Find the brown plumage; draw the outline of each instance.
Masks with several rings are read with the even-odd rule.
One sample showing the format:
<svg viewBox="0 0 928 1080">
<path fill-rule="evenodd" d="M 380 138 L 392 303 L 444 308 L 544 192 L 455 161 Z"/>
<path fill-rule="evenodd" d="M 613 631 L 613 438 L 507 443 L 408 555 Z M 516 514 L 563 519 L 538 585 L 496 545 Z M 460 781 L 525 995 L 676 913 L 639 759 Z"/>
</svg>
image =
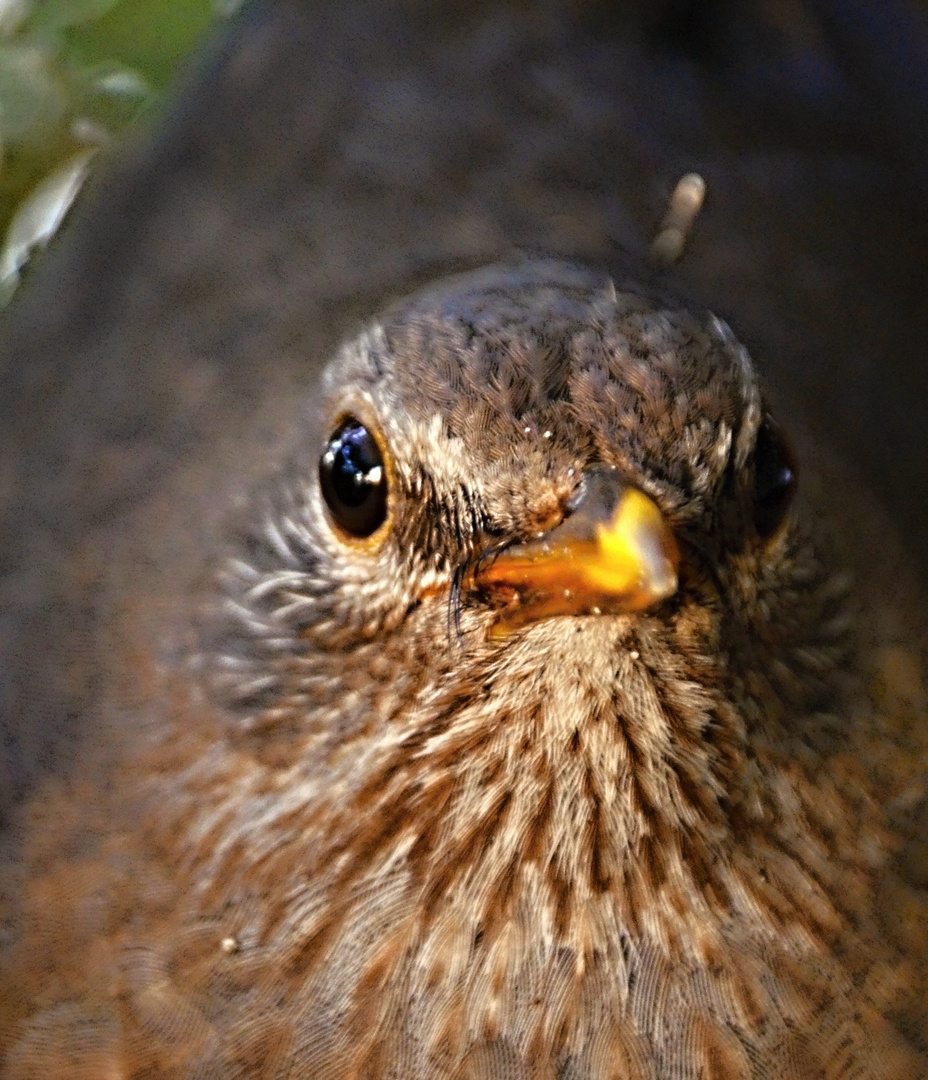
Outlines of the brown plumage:
<svg viewBox="0 0 928 1080">
<path fill-rule="evenodd" d="M 858 662 L 860 645 L 843 581 L 791 503 L 793 467 L 746 352 L 715 316 L 690 312 L 556 262 L 501 267 L 447 282 L 392 309 L 336 355 L 295 451 L 241 506 L 229 506 L 221 548 L 206 561 L 195 592 L 170 600 L 140 578 L 110 623 L 117 678 L 99 715 L 100 743 L 76 775 L 107 775 L 103 791 L 66 783 L 43 789 L 28 808 L 21 907 L 3 981 L 8 1077 L 460 1077 L 625 1080 L 912 1078 L 928 1075 L 928 900 L 914 879 L 925 853 L 899 822 L 924 794 L 924 730 L 880 713 Z M 493 576 L 513 551 L 545 541 L 580 516 L 593 476 L 615 477 L 656 504 L 679 552 L 677 587 L 667 596 L 605 610 L 596 596 L 554 614 Z M 356 495 L 346 464 L 379 450 Z"/>
</svg>

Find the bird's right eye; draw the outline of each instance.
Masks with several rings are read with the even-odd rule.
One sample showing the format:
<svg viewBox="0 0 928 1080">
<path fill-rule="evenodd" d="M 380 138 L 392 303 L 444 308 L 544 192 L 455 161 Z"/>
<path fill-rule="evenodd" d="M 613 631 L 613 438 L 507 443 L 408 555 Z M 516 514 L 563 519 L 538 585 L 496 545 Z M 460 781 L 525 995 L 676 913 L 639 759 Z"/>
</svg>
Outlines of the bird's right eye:
<svg viewBox="0 0 928 1080">
<path fill-rule="evenodd" d="M 347 417 L 341 421 L 327 442 L 320 461 L 319 474 L 322 494 L 334 523 L 352 538 L 364 539 L 376 532 L 387 519 L 387 478 L 384 457 L 376 438 L 360 421 L 353 417 Z"/>
<path fill-rule="evenodd" d="M 763 539 L 768 539 L 777 531 L 785 519 L 796 492 L 798 477 L 798 466 L 794 453 L 779 428 L 768 418 L 760 427 L 757 438 L 754 461 L 754 523 L 757 534 Z"/>
</svg>

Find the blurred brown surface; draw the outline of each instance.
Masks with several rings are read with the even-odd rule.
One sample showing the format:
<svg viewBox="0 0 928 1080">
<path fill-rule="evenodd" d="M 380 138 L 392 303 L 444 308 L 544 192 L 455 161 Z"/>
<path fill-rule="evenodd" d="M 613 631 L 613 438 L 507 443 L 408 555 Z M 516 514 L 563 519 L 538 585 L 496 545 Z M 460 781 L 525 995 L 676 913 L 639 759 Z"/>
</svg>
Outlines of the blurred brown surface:
<svg viewBox="0 0 928 1080">
<path fill-rule="evenodd" d="M 635 277 L 676 178 L 694 168 L 707 179 L 709 195 L 686 257 L 665 286 L 711 308 L 733 325 L 791 415 L 837 453 L 861 481 L 861 518 L 882 500 L 914 557 L 923 561 L 928 537 L 928 462 L 923 439 L 928 370 L 922 356 L 927 333 L 925 176 L 896 119 L 926 106 L 899 100 L 899 79 L 877 80 L 844 38 L 799 4 L 456 4 L 350 0 L 338 5 L 276 0 L 248 9 L 155 141 L 105 175 L 5 321 L 0 342 L 0 399 L 2 403 L 0 641 L 3 803 L 32 782 L 42 765 L 66 760 L 99 678 L 108 566 L 115 559 L 123 588 L 147 568 L 119 553 L 126 537 L 177 503 L 177 551 L 197 546 L 196 522 L 217 514 L 260 466 L 262 448 L 298 422 L 299 404 L 334 342 L 383 301 L 443 271 L 483 264 L 522 249 L 557 253 Z"/>
</svg>

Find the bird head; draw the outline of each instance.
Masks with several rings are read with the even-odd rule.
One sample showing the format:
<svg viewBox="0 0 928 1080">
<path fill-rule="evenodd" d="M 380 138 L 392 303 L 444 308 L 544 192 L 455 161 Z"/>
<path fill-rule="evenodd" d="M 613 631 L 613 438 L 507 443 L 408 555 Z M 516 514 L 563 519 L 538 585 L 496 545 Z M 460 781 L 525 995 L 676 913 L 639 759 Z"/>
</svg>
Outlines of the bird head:
<svg viewBox="0 0 928 1080">
<path fill-rule="evenodd" d="M 325 374 L 323 391 L 295 460 L 261 494 L 223 576 L 223 633 L 211 644 L 221 661 L 214 669 L 244 728 L 312 727 L 316 685 L 353 679 L 380 687 L 383 677 L 367 678 L 369 652 L 384 669 L 396 641 L 404 655 L 415 655 L 416 686 L 435 688 L 448 671 L 474 675 L 541 640 L 560 640 L 557 667 L 587 658 L 595 636 L 604 633 L 631 652 L 644 627 L 669 626 L 691 602 L 729 612 L 754 604 L 746 619 L 759 615 L 758 581 L 794 559 L 796 545 L 789 514 L 796 485 L 796 464 L 766 405 L 746 351 L 717 317 L 663 305 L 635 291 L 618 291 L 610 279 L 562 264 L 545 261 L 469 274 L 403 302 L 342 348 Z M 349 697 L 326 686 L 317 703 L 349 713 Z M 406 712 L 417 707 L 410 683 L 397 698 Z M 409 665 L 399 661 L 392 677 L 406 685 Z"/>
<path fill-rule="evenodd" d="M 704 868 L 731 863 L 727 840 L 776 813 L 753 791 L 759 758 L 754 743 L 801 722 L 825 693 L 839 650 L 815 556 L 790 514 L 797 469 L 745 351 L 721 320 L 619 289 L 604 276 L 552 261 L 495 268 L 453 279 L 399 304 L 342 347 L 328 368 L 299 453 L 256 497 L 222 572 L 208 640 L 212 684 L 231 720 L 227 736 L 251 774 L 293 792 L 276 809 L 308 817 L 288 857 L 317 866 L 326 833 L 342 835 L 340 856 L 369 878 L 401 855 L 440 896 L 459 869 L 483 861 L 507 881 L 532 859 L 573 890 L 613 890 L 630 920 L 662 880 L 675 878 L 684 892 L 725 891 Z M 260 852 L 282 845 L 279 831 L 252 845 Z M 450 838 L 440 861 L 432 849 L 438 832 Z"/>
</svg>

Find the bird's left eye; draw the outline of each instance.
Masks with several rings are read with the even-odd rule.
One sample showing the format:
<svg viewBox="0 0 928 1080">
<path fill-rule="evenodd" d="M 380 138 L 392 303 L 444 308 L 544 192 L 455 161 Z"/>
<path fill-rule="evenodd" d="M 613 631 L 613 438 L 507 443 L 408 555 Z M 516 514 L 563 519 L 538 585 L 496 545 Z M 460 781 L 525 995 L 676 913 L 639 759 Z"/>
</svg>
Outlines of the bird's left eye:
<svg viewBox="0 0 928 1080">
<path fill-rule="evenodd" d="M 754 498 L 753 515 L 756 532 L 763 540 L 771 537 L 783 522 L 793 500 L 798 485 L 798 463 L 784 436 L 773 422 L 768 419 L 761 424 L 755 447 L 754 470 Z"/>
<path fill-rule="evenodd" d="M 387 479 L 383 455 L 376 439 L 362 423 L 353 417 L 348 417 L 341 422 L 328 440 L 320 461 L 319 472 L 322 495 L 336 524 L 350 536 L 361 539 L 369 537 L 385 522 L 387 515 Z"/>
</svg>

